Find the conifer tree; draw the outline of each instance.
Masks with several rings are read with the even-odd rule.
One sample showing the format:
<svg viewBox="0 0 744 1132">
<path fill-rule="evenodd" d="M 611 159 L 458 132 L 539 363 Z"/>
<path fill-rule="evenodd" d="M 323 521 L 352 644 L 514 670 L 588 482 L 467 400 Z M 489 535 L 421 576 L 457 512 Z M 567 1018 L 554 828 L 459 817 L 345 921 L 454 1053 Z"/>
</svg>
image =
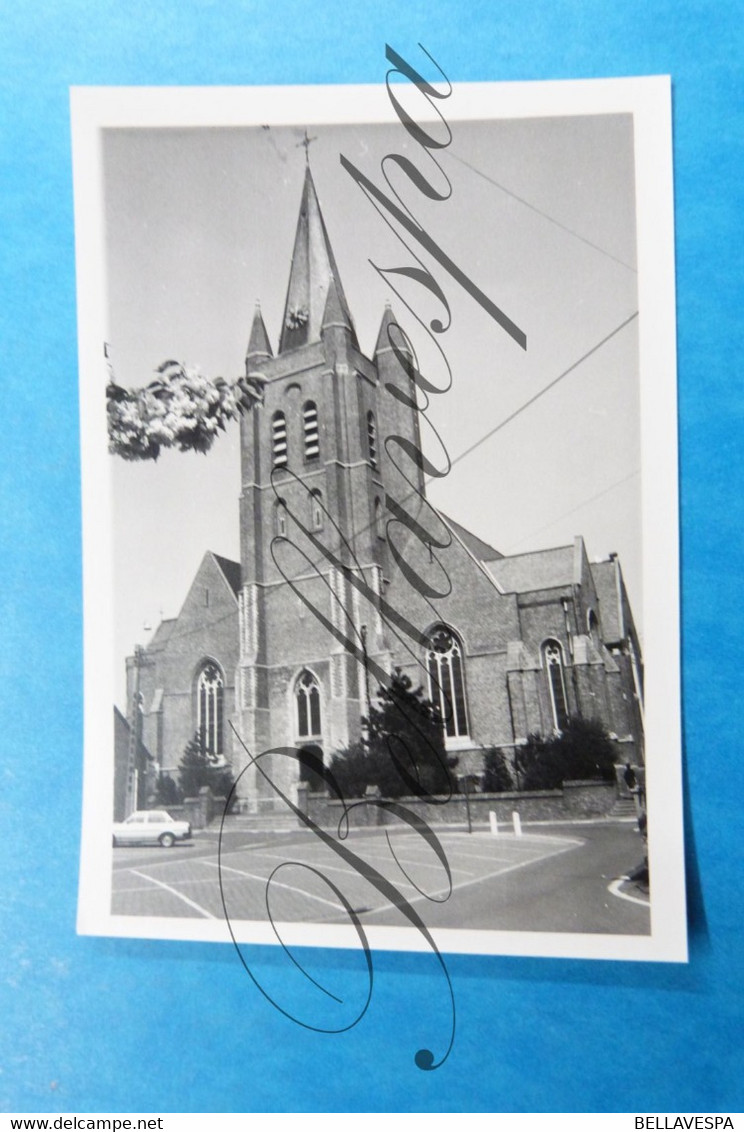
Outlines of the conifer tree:
<svg viewBox="0 0 744 1132">
<path fill-rule="evenodd" d="M 433 704 L 425 697 L 422 686 L 414 689 L 411 678 L 396 668 L 388 687 L 378 689 L 377 704 L 363 721 L 363 738 L 333 759 L 331 766 L 345 797 L 361 797 L 368 787 L 378 786 L 384 797 L 393 798 L 406 795 L 427 796 L 448 796 L 453 788 L 451 772 L 447 761 L 441 720 Z"/>
<path fill-rule="evenodd" d="M 206 750 L 198 731 L 187 744 L 180 762 L 178 770 L 180 790 L 185 798 L 195 797 L 203 786 L 209 786 L 215 796 L 227 796 L 233 784 L 233 774 L 222 765 L 216 765 L 215 757 Z"/>
</svg>

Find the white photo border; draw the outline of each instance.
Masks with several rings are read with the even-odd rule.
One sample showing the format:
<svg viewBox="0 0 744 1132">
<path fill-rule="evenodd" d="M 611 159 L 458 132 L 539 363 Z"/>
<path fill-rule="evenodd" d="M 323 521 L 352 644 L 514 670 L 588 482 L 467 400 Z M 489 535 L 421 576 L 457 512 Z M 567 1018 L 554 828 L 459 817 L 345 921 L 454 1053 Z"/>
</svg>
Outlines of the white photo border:
<svg viewBox="0 0 744 1132">
<path fill-rule="evenodd" d="M 457 104 L 447 108 L 448 121 L 632 113 L 635 139 L 641 413 L 644 640 L 648 795 L 663 799 L 663 810 L 650 825 L 648 851 L 652 876 L 666 878 L 654 888 L 649 937 L 540 932 L 511 932 L 431 929 L 440 952 L 683 962 L 687 960 L 681 762 L 677 442 L 671 100 L 669 77 L 498 84 L 456 84 Z M 115 127 L 303 126 L 397 122 L 383 85 L 350 87 L 130 88 L 75 88 L 71 91 L 78 303 L 83 521 L 85 747 L 78 930 L 82 934 L 231 942 L 225 921 L 115 916 L 110 913 L 112 854 L 109 817 L 113 798 L 113 752 L 111 705 L 114 701 L 112 520 L 110 502 L 110 462 L 101 407 L 102 342 L 106 340 L 107 315 L 101 131 Z M 354 928 L 298 923 L 281 925 L 283 942 L 301 946 L 359 948 Z M 427 950 L 428 944 L 414 928 L 365 927 L 372 949 Z M 269 922 L 240 922 L 232 925 L 239 942 L 277 943 Z"/>
</svg>

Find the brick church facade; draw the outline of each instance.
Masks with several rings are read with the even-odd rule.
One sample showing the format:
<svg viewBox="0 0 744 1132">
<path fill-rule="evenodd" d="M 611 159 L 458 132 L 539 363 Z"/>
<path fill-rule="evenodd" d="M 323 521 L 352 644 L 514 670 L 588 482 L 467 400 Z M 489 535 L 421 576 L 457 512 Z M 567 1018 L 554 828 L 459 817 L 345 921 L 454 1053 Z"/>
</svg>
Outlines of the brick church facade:
<svg viewBox="0 0 744 1132">
<path fill-rule="evenodd" d="M 617 556 L 590 563 L 580 536 L 572 545 L 507 557 L 431 507 L 426 500 L 412 357 L 389 307 L 385 310 L 373 356 L 361 353 L 309 169 L 304 184 L 282 327 L 274 353 L 260 310 L 256 310 L 247 351 L 245 375 L 263 389 L 263 399 L 241 422 L 240 564 L 207 552 L 177 618 L 161 622 L 148 647 L 128 660 L 128 703 L 139 688 L 142 738 L 158 768 L 174 775 L 186 745 L 198 730 L 207 748 L 238 775 L 249 760 L 232 727 L 252 754 L 282 746 L 310 747 L 327 760 L 361 736 L 361 720 L 386 676 L 399 667 L 440 707 L 448 750 L 458 755 L 459 769 L 478 775 L 485 751 L 495 746 L 510 754 L 532 731 L 548 736 L 574 715 L 600 720 L 617 743 L 619 764 L 643 760 L 642 664 L 639 644 Z M 275 794 L 263 776 L 250 766 L 240 781 L 240 798 L 250 811 L 273 809 Z M 297 761 L 273 754 L 262 764 L 284 792 L 296 790 L 300 772 Z"/>
</svg>

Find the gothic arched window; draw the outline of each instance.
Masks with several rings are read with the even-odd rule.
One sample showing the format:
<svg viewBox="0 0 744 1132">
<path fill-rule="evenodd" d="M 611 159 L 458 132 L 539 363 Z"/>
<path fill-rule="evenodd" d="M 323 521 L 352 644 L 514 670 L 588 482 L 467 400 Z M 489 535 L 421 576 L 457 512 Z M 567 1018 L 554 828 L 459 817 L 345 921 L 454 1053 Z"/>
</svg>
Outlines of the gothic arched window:
<svg viewBox="0 0 744 1132">
<path fill-rule="evenodd" d="M 287 438 L 286 420 L 283 412 L 279 411 L 272 416 L 272 461 L 274 467 L 285 467 L 288 461 Z"/>
<path fill-rule="evenodd" d="M 295 694 L 297 718 L 297 735 L 299 739 L 312 738 L 318 738 L 322 735 L 321 726 L 320 690 L 316 677 L 310 672 L 304 669 L 296 683 Z"/>
<path fill-rule="evenodd" d="M 455 633 L 445 625 L 438 625 L 429 633 L 426 659 L 429 682 L 429 697 L 439 712 L 447 739 L 468 736 L 468 726 L 462 645 Z"/>
<path fill-rule="evenodd" d="M 322 494 L 319 489 L 314 489 L 311 493 L 310 498 L 311 518 L 311 529 L 314 531 L 319 531 L 323 529 L 324 523 L 324 511 L 322 498 Z"/>
<path fill-rule="evenodd" d="M 312 460 L 319 457 L 319 434 L 318 413 L 316 404 L 309 400 L 305 405 L 303 411 L 304 454 L 306 460 Z"/>
<path fill-rule="evenodd" d="M 219 668 L 214 662 L 208 661 L 202 667 L 197 680 L 197 728 L 200 739 L 202 750 L 211 755 L 223 755 L 224 737 L 224 680 Z"/>
<path fill-rule="evenodd" d="M 564 671 L 563 653 L 559 642 L 555 640 L 544 641 L 542 648 L 543 660 L 547 675 L 554 725 L 557 731 L 563 730 L 568 722 L 568 711 Z"/>
<path fill-rule="evenodd" d="M 369 459 L 373 469 L 377 469 L 378 465 L 377 452 L 377 441 L 376 424 L 374 415 L 371 411 L 367 413 L 367 439 Z"/>
</svg>

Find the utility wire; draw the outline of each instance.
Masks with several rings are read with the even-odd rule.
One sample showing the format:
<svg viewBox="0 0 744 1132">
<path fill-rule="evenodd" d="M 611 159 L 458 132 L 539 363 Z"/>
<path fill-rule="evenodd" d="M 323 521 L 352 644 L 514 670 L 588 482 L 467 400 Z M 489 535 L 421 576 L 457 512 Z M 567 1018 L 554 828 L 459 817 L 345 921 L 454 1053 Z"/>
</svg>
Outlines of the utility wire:
<svg viewBox="0 0 744 1132">
<path fill-rule="evenodd" d="M 451 461 L 450 469 L 463 460 L 487 440 L 520 415 L 551 390 L 633 321 L 639 315 L 637 311 L 627 318 L 533 396 L 521 405 L 481 438 Z M 375 524 L 369 523 L 351 533 L 345 541 L 348 545 L 352 545 L 357 536 L 370 529 Z M 201 631 L 198 627 L 190 630 L 183 630 L 171 635 L 168 640 L 180 640 Z M 235 616 L 231 611 L 222 617 L 215 620 L 211 623 L 216 625 Z M 418 494 L 412 490 L 400 502 L 405 503 Z M 265 590 L 265 599 L 269 598 L 273 590 L 282 588 L 278 585 Z M 326 560 L 323 556 L 313 563 L 313 567 L 321 567 Z M 339 542 L 332 553 L 336 556 L 342 547 Z M 592 500 L 586 500 L 572 510 L 577 510 Z M 430 504 L 428 505 L 438 514 L 437 508 Z M 431 482 L 436 478 L 431 476 L 427 482 Z"/>
<path fill-rule="evenodd" d="M 491 177 L 455 153 L 446 151 L 446 155 L 455 160 L 491 184 L 535 213 L 588 246 L 637 275 L 637 269 L 561 222 Z"/>
<path fill-rule="evenodd" d="M 450 462 L 450 470 L 535 403 L 636 318 L 639 312 L 636 311 L 541 390 L 458 456 Z M 447 155 L 461 164 L 492 185 L 536 214 L 611 260 L 637 274 L 637 269 L 628 264 L 548 214 L 453 152 L 447 150 Z M 520 545 L 529 538 L 606 494 L 637 473 L 635 471 L 596 495 L 586 500 L 536 531 L 531 532 L 515 545 Z M 172 633 L 168 639 L 181 640 L 201 630 L 194 629 Z M 370 528 L 374 524 L 368 524 L 352 534 L 346 542 L 351 545 L 357 536 Z M 213 621 L 213 625 L 232 619 L 235 615 L 233 611 Z M 405 502 L 417 493 L 412 491 L 401 502 Z M 305 145 L 307 159 L 307 131 L 301 145 Z M 322 566 L 322 557 L 313 565 Z M 335 552 L 341 549 L 339 543 Z M 430 477 L 428 483 L 436 477 Z M 265 596 L 270 597 L 270 590 Z"/>
<path fill-rule="evenodd" d="M 527 533 L 518 542 L 511 544 L 511 549 L 506 552 L 508 557 L 514 552 L 514 548 L 520 547 L 529 539 L 547 529 L 593 502 L 601 498 L 639 474 L 641 469 L 637 468 L 631 472 L 590 497 L 586 498 L 574 507 L 557 516 L 549 522 Z"/>
<path fill-rule="evenodd" d="M 637 310 L 592 347 L 560 374 L 483 436 L 452 461 L 450 465 L 450 469 L 460 462 L 536 402 L 626 327 L 639 315 Z M 430 477 L 430 483 L 436 477 Z"/>
</svg>

